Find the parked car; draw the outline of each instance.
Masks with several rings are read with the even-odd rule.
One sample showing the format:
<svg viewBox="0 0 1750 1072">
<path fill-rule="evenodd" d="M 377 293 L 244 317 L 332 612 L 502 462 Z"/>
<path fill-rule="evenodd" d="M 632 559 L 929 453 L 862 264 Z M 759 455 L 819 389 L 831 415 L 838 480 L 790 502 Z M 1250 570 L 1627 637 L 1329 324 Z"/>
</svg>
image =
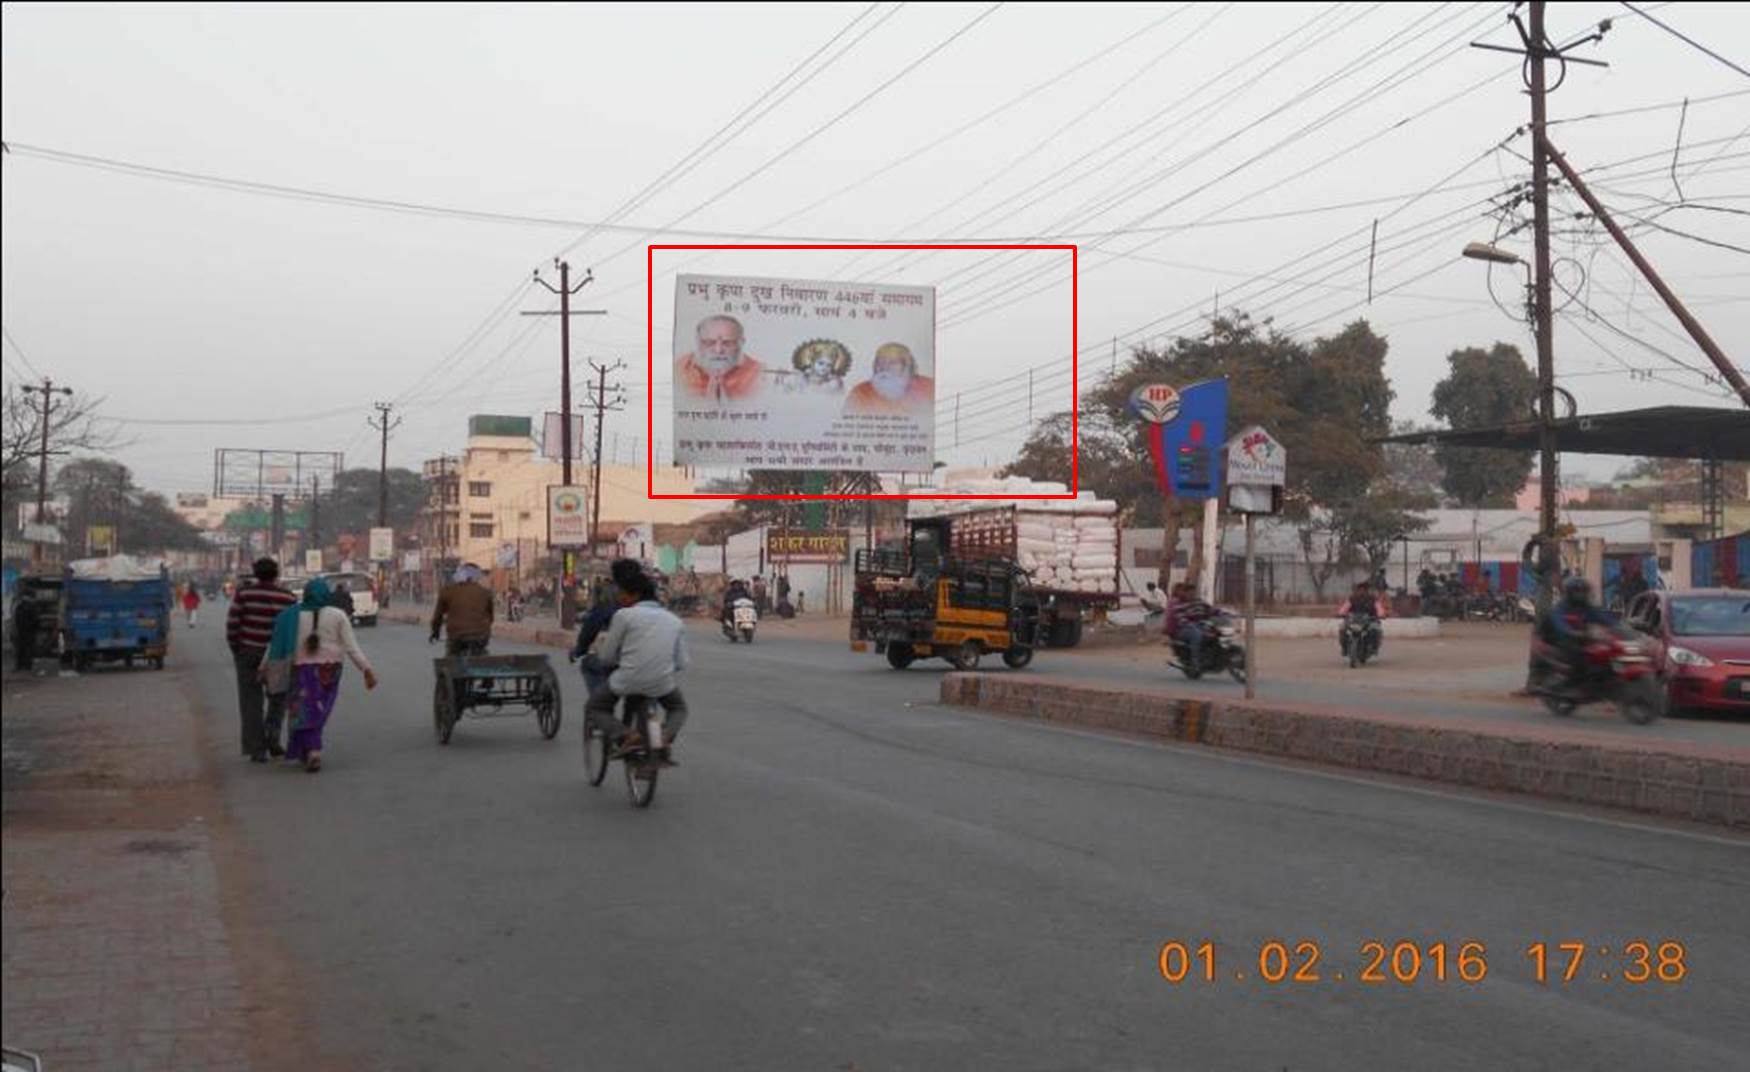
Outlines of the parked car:
<svg viewBox="0 0 1750 1072">
<path fill-rule="evenodd" d="M 343 584 L 347 587 L 353 603 L 352 619 L 355 624 L 363 626 L 373 626 L 377 624 L 379 609 L 375 581 L 369 574 L 358 572 L 336 572 L 321 575 L 332 591 Z"/>
<path fill-rule="evenodd" d="M 1667 690 L 1669 710 L 1689 708 L 1750 712 L 1750 589 L 1695 589 L 1644 592 L 1628 606 L 1627 623 L 1646 637 L 1654 664 Z"/>
</svg>

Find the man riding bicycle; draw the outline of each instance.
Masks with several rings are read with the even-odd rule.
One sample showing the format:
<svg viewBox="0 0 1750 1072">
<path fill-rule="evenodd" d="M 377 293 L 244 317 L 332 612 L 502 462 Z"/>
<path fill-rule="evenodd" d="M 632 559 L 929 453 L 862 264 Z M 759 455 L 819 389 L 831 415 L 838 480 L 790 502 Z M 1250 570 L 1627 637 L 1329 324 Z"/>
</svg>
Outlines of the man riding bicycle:
<svg viewBox="0 0 1750 1072">
<path fill-rule="evenodd" d="M 604 686 L 593 689 L 586 705 L 586 716 L 613 747 L 609 754 L 624 754 L 643 745 L 636 730 L 624 728 L 614 714 L 620 697 L 648 697 L 661 704 L 665 712 L 664 746 L 656 754 L 662 762 L 672 763 L 668 747 L 677 739 L 689 713 L 675 678 L 689 663 L 682 622 L 657 601 L 655 583 L 635 560 L 621 559 L 612 563 L 611 574 L 618 593 L 618 607 L 596 653 L 601 665 L 613 667 Z"/>
<path fill-rule="evenodd" d="M 491 638 L 494 609 L 492 592 L 480 582 L 483 573 L 474 564 L 465 564 L 457 570 L 454 581 L 440 591 L 430 626 L 430 641 L 435 643 L 447 624 L 446 654 L 452 656 L 460 654 L 484 654 Z"/>
</svg>

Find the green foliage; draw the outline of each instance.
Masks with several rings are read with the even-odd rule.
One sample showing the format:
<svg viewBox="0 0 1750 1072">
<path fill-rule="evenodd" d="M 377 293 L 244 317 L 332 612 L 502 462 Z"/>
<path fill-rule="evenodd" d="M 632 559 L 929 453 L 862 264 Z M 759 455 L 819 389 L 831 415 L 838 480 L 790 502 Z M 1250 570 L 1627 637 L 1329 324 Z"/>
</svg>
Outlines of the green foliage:
<svg viewBox="0 0 1750 1072">
<path fill-rule="evenodd" d="M 1536 378 L 1520 351 L 1510 344 L 1497 343 L 1489 349 L 1469 348 L 1454 351 L 1448 358 L 1450 373 L 1434 387 L 1430 412 L 1453 429 L 1487 428 L 1531 418 L 1536 397 Z M 1534 452 L 1484 449 L 1439 445 L 1434 452 L 1443 472 L 1442 489 L 1461 504 L 1472 508 L 1508 504 L 1525 483 L 1533 466 Z"/>
<path fill-rule="evenodd" d="M 127 465 L 104 458 L 81 458 L 63 465 L 54 476 L 54 488 L 69 501 L 66 536 L 74 547 L 83 547 L 87 530 L 93 526 L 115 526 L 120 551 L 133 554 L 155 554 L 173 550 L 198 550 L 207 547 L 197 530 L 174 512 L 162 495 L 137 488 Z"/>
</svg>

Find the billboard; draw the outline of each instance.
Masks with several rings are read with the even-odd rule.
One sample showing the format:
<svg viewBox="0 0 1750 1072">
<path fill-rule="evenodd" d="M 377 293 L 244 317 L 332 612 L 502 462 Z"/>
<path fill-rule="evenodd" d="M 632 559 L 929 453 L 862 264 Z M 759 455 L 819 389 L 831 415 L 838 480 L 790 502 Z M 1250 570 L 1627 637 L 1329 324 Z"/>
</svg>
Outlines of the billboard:
<svg viewBox="0 0 1750 1072">
<path fill-rule="evenodd" d="M 262 500 L 277 495 L 298 499 L 312 492 L 312 478 L 322 488 L 332 488 L 345 460 L 339 452 L 307 451 L 282 451 L 230 448 L 222 448 L 215 451 L 214 497 Z"/>
<path fill-rule="evenodd" d="M 556 412 L 547 412 L 544 416 L 541 450 L 542 456 L 551 460 L 563 460 L 564 454 L 563 443 L 564 421 L 562 415 Z M 571 459 L 576 460 L 585 458 L 584 415 L 574 413 L 571 418 Z"/>
<path fill-rule="evenodd" d="M 676 280 L 673 367 L 675 464 L 680 466 L 929 473 L 934 465 L 935 407 L 935 291 L 929 287 L 727 276 L 679 275 Z"/>
<path fill-rule="evenodd" d="M 581 548 L 589 545 L 589 519 L 588 498 L 583 486 L 550 485 L 548 489 L 548 545 L 557 548 Z"/>
</svg>

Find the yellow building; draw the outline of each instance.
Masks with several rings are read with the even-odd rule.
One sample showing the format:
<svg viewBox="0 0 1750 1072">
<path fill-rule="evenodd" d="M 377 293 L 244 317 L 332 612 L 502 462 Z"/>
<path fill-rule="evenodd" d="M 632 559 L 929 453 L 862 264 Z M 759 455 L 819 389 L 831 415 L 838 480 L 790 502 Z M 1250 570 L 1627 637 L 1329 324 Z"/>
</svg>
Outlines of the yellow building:
<svg viewBox="0 0 1750 1072">
<path fill-rule="evenodd" d="M 467 445 L 461 454 L 425 461 L 422 471 L 434 486 L 433 501 L 422 520 L 422 542 L 426 548 L 452 562 L 468 562 L 497 571 L 530 573 L 548 556 L 546 514 L 548 487 L 563 483 L 562 463 L 541 456 L 533 439 L 531 418 L 477 414 L 470 418 Z M 632 523 L 684 523 L 714 508 L 710 501 L 651 500 L 646 493 L 646 471 L 643 466 L 603 465 L 600 516 L 602 532 L 617 536 L 619 527 Z M 655 490 L 660 494 L 693 494 L 694 484 L 679 468 L 656 471 Z M 573 462 L 573 484 L 588 487 L 592 466 L 580 459 Z"/>
</svg>

